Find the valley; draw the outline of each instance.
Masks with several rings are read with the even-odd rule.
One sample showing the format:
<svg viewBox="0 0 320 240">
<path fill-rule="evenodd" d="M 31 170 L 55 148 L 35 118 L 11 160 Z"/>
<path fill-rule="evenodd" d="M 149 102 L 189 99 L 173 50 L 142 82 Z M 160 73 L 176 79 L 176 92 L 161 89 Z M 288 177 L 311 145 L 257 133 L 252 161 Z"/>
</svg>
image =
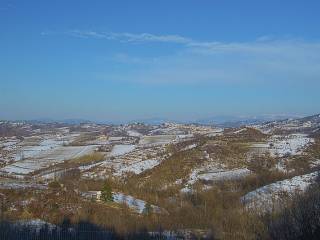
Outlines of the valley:
<svg viewBox="0 0 320 240">
<path fill-rule="evenodd" d="M 243 212 L 254 210 L 256 215 L 274 211 L 289 201 L 290 197 L 303 192 L 317 181 L 320 158 L 320 116 L 314 116 L 309 118 L 269 122 L 256 125 L 247 125 L 236 128 L 223 128 L 210 125 L 167 123 L 156 125 L 137 123 L 122 125 L 112 125 L 88 123 L 74 125 L 54 123 L 1 122 L 0 159 L 0 194 L 7 204 L 4 213 L 8 218 L 45 221 L 51 224 L 57 224 L 66 216 L 73 221 L 83 217 L 89 218 L 97 224 L 116 226 L 119 231 L 130 231 L 135 223 L 148 227 L 149 231 L 156 232 L 160 222 L 166 231 L 196 233 L 200 227 L 203 236 L 211 233 L 212 217 L 221 218 L 217 211 L 228 212 L 232 210 Z M 102 200 L 106 185 L 110 192 L 109 200 Z M 223 237 L 225 229 L 215 234 Z M 228 206 L 224 206 L 225 198 L 229 199 Z M 194 222 L 200 215 L 202 221 Z M 103 218 L 101 213 L 108 217 Z"/>
</svg>

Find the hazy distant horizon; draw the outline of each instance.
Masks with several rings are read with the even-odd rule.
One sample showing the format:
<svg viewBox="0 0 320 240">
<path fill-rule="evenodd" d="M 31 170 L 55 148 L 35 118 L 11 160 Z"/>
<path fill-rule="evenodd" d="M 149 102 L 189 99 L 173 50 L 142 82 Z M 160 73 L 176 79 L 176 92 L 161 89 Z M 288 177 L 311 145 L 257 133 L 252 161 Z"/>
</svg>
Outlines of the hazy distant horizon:
<svg viewBox="0 0 320 240">
<path fill-rule="evenodd" d="M 35 118 L 22 118 L 18 119 L 8 118 L 2 118 L 0 115 L 0 121 L 28 121 L 51 122 L 67 122 L 71 123 L 73 122 L 77 123 L 82 122 L 88 122 L 104 124 L 122 124 L 139 122 L 143 123 L 156 124 L 164 122 L 190 123 L 205 123 L 203 124 L 212 123 L 216 123 L 218 124 L 230 122 L 251 121 L 257 120 L 258 121 L 279 120 L 291 118 L 301 118 L 318 114 L 317 112 L 312 114 L 272 114 L 250 115 L 213 115 L 205 117 L 191 118 L 185 118 L 179 119 L 160 117 L 141 118 L 129 119 L 100 119 L 78 118 L 47 118 L 43 117 Z"/>
</svg>

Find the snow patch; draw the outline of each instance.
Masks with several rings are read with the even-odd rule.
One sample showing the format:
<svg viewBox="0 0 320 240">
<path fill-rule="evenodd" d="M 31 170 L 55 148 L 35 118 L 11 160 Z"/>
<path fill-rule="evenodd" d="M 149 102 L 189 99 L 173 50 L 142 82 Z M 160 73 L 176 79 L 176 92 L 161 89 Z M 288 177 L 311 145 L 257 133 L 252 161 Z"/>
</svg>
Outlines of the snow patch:
<svg viewBox="0 0 320 240">
<path fill-rule="evenodd" d="M 110 154 L 110 156 L 114 157 L 123 155 L 128 153 L 134 150 L 135 149 L 135 145 L 115 145 L 112 150 Z"/>
<path fill-rule="evenodd" d="M 197 147 L 197 144 L 192 144 L 187 146 L 180 151 L 183 151 L 190 150 Z"/>
<path fill-rule="evenodd" d="M 307 146 L 309 144 L 314 142 L 314 139 L 307 137 L 307 135 L 303 134 L 292 134 L 284 137 L 278 136 L 273 136 L 273 137 L 269 143 L 269 147 L 271 155 L 272 156 L 277 156 L 282 157 L 286 155 L 298 155 L 302 153 L 303 151 Z"/>
<path fill-rule="evenodd" d="M 192 185 L 196 183 L 199 180 L 211 182 L 214 182 L 228 180 L 233 180 L 242 178 L 250 174 L 252 172 L 246 168 L 238 169 L 233 169 L 229 170 L 213 166 L 208 166 L 206 169 L 206 167 L 195 169 L 193 170 L 189 176 L 189 178 L 185 186 L 182 190 L 180 191 L 185 193 L 193 191 L 192 190 Z"/>
<path fill-rule="evenodd" d="M 246 168 L 242 168 L 244 169 L 223 170 L 219 170 L 211 172 L 209 172 L 201 174 L 198 175 L 198 179 L 208 181 L 216 181 L 229 180 L 233 180 L 237 179 L 242 178 L 252 173 L 251 172 L 251 171 Z"/>
<path fill-rule="evenodd" d="M 130 165 L 120 169 L 113 175 L 118 176 L 124 175 L 122 174 L 124 173 L 132 172 L 137 175 L 149 169 L 151 169 L 160 164 L 160 162 L 159 160 L 149 159 L 151 160 L 146 160 L 134 163 Z"/>
<path fill-rule="evenodd" d="M 246 194 L 246 195 L 242 197 L 243 202 L 250 208 L 259 208 L 262 210 L 271 210 L 276 202 L 280 202 L 282 194 L 291 195 L 297 192 L 303 192 L 314 182 L 318 175 L 318 172 L 314 172 L 312 173 L 294 177 L 293 178 L 280 181 L 264 186 Z"/>
<path fill-rule="evenodd" d="M 142 134 L 136 131 L 132 130 L 127 130 L 128 137 L 129 136 L 134 137 L 138 137 L 142 136 Z"/>
</svg>

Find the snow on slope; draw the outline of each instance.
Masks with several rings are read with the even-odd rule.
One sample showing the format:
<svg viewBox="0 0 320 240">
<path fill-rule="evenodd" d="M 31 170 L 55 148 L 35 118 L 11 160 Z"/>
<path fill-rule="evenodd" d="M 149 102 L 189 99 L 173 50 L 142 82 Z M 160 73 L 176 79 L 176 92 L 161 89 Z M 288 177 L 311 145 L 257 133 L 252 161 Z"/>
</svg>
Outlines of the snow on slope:
<svg viewBox="0 0 320 240">
<path fill-rule="evenodd" d="M 190 150 L 197 147 L 199 145 L 195 144 L 190 144 L 192 145 L 189 145 L 182 149 L 180 150 L 183 151 Z"/>
<path fill-rule="evenodd" d="M 231 180 L 238 179 L 246 176 L 250 174 L 252 172 L 246 168 L 242 168 L 244 169 L 223 170 L 220 170 L 203 173 L 198 175 L 198 179 L 208 181 L 214 181 Z"/>
<path fill-rule="evenodd" d="M 246 194 L 242 199 L 247 206 L 251 208 L 259 208 L 262 210 L 270 210 L 273 206 L 281 201 L 281 196 L 284 194 L 288 196 L 298 192 L 302 192 L 306 190 L 308 186 L 310 186 L 315 180 L 318 175 L 318 172 L 314 172 L 312 173 L 294 177 L 293 178 L 280 181 L 264 186 Z"/>
<path fill-rule="evenodd" d="M 110 156 L 114 157 L 118 156 L 123 155 L 132 151 L 135 149 L 135 145 L 115 145 L 112 150 L 110 154 Z"/>
<path fill-rule="evenodd" d="M 134 137 L 138 137 L 142 136 L 142 134 L 134 130 L 127 130 L 128 137 L 129 136 Z"/>
<path fill-rule="evenodd" d="M 232 169 L 230 170 L 212 166 L 209 166 L 209 168 L 202 168 L 194 169 L 190 175 L 186 185 L 185 186 L 181 191 L 182 192 L 190 192 L 192 188 L 192 185 L 196 183 L 199 180 L 210 182 L 214 182 L 228 180 L 233 180 L 242 178 L 250 174 L 252 172 L 246 168 L 236 169 Z"/>
<path fill-rule="evenodd" d="M 76 158 L 92 153 L 96 147 L 95 145 L 91 145 L 87 146 L 69 146 L 65 147 L 63 146 L 59 146 L 54 148 L 49 151 L 44 151 L 39 153 L 35 157 L 17 161 L 0 169 L 0 173 L 1 172 L 13 175 L 20 174 L 25 175 L 41 169 L 46 168 L 52 165 L 71 159 Z"/>
<path fill-rule="evenodd" d="M 307 137 L 307 135 L 305 134 L 292 134 L 285 137 L 275 136 L 273 136 L 270 142 L 270 152 L 272 156 L 277 156 L 282 157 L 286 155 L 286 154 L 295 155 L 301 154 L 303 150 L 307 147 L 307 145 L 314 142 L 315 141 L 311 138 Z"/>
<path fill-rule="evenodd" d="M 129 195 L 126 195 L 122 193 L 117 192 L 113 192 L 113 198 L 114 202 L 122 204 L 126 204 L 128 207 L 136 212 L 141 214 L 144 210 L 147 203 L 145 201 L 138 199 L 135 198 Z M 160 208 L 154 205 L 150 205 L 153 211 L 158 213 L 162 211 Z"/>
<path fill-rule="evenodd" d="M 158 145 L 167 144 L 172 142 L 177 139 L 177 136 L 175 135 L 154 135 L 150 136 L 144 136 L 140 139 L 139 144 L 144 145 L 149 145 L 147 144 L 154 145 Z"/>
<path fill-rule="evenodd" d="M 44 139 L 44 140 L 40 142 L 38 146 L 27 146 L 22 148 L 20 152 L 16 154 L 15 159 L 16 161 L 21 160 L 27 158 L 31 158 L 36 157 L 42 154 L 46 154 L 53 151 L 56 147 L 61 146 L 63 143 L 63 141 L 55 139 Z"/>
<path fill-rule="evenodd" d="M 131 172 L 138 175 L 139 174 L 149 169 L 151 169 L 160 164 L 160 162 L 159 160 L 151 159 L 149 160 L 145 160 L 137 162 L 123 168 L 121 168 L 113 175 L 117 176 L 121 176 L 125 173 L 127 173 Z"/>
<path fill-rule="evenodd" d="M 123 203 L 127 205 L 128 205 L 128 207 L 134 210 L 139 213 L 142 213 L 145 208 L 145 201 L 138 199 L 135 198 L 129 195 L 125 195 L 121 193 L 113 193 L 113 198 L 114 202 L 119 203 Z"/>
<path fill-rule="evenodd" d="M 234 132 L 234 134 L 238 134 L 243 132 L 247 130 L 247 128 L 241 128 L 241 129 Z"/>
<path fill-rule="evenodd" d="M 47 187 L 45 185 L 41 184 L 34 183 L 22 182 L 0 182 L 0 189 L 25 189 L 29 188 L 36 189 L 46 189 Z"/>
<path fill-rule="evenodd" d="M 270 138 L 267 143 L 258 143 L 252 144 L 252 148 L 253 148 L 261 152 L 269 152 L 272 157 L 283 157 L 287 155 L 298 155 L 302 154 L 305 149 L 311 144 L 314 143 L 314 139 L 309 137 L 305 134 L 292 134 L 285 136 L 275 135 Z"/>
<path fill-rule="evenodd" d="M 119 192 L 112 192 L 113 202 L 120 204 L 124 204 L 126 205 L 132 210 L 140 214 L 142 214 L 144 211 L 147 204 L 148 203 L 140 199 L 138 199 L 130 195 L 127 195 L 123 193 Z M 101 191 L 90 191 L 88 192 L 82 192 L 81 195 L 86 198 L 89 199 L 96 199 L 101 202 Z M 153 205 L 150 204 L 151 210 L 154 212 L 158 213 L 163 212 L 165 213 L 166 211 L 157 206 Z"/>
</svg>

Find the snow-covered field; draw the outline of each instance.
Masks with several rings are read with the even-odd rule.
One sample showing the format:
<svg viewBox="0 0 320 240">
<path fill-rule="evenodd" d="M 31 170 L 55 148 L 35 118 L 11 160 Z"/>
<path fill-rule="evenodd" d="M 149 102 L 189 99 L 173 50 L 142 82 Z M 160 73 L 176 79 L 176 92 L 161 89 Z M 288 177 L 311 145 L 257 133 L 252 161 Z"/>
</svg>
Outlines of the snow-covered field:
<svg viewBox="0 0 320 240">
<path fill-rule="evenodd" d="M 110 154 L 110 156 L 114 157 L 123 155 L 129 153 L 135 149 L 135 145 L 115 145 L 112 150 Z"/>
<path fill-rule="evenodd" d="M 288 155 L 297 155 L 302 154 L 302 153 L 308 146 L 314 142 L 314 138 L 309 138 L 308 135 L 304 134 L 289 134 L 291 135 L 283 136 L 275 135 L 271 137 L 267 143 L 257 143 L 252 145 L 252 148 L 256 149 L 257 151 L 264 152 L 269 152 L 272 157 L 282 157 Z"/>
<path fill-rule="evenodd" d="M 16 161 L 22 160 L 23 159 L 37 157 L 43 154 L 44 155 L 49 153 L 53 151 L 59 146 L 63 145 L 63 141 L 58 139 L 44 139 L 38 144 L 40 145 L 32 146 L 26 146 L 22 147 L 16 155 L 15 158 Z"/>
<path fill-rule="evenodd" d="M 197 147 L 197 144 L 191 144 L 187 146 L 180 151 L 183 151 L 190 150 Z"/>
<path fill-rule="evenodd" d="M 192 138 L 195 136 L 192 134 L 178 134 L 180 135 L 176 135 L 177 140 L 183 140 Z"/>
<path fill-rule="evenodd" d="M 111 136 L 107 139 L 112 142 L 115 141 L 121 141 L 124 137 Z"/>
<path fill-rule="evenodd" d="M 0 184 L 0 189 L 25 189 L 29 188 L 36 189 L 46 189 L 47 187 L 45 185 L 41 184 L 25 182 L 11 182 L 1 181 Z"/>
<path fill-rule="evenodd" d="M 177 136 L 175 135 L 155 135 L 153 136 L 143 136 L 140 141 L 139 144 L 143 145 L 147 144 L 151 144 L 155 145 L 160 144 L 167 144 L 177 139 Z"/>
<path fill-rule="evenodd" d="M 144 212 L 145 208 L 147 203 L 145 201 L 138 199 L 135 198 L 129 195 L 126 195 L 122 193 L 116 192 L 113 193 L 113 198 L 114 202 L 122 204 L 126 204 L 129 208 L 140 214 Z M 158 207 L 153 205 L 151 205 L 152 211 L 156 212 L 160 212 L 162 210 Z"/>
<path fill-rule="evenodd" d="M 58 179 L 66 172 L 65 169 L 61 170 L 53 169 L 48 170 L 50 171 L 44 171 L 34 177 L 48 181 L 56 179 Z M 71 168 L 67 169 L 69 170 L 73 170 L 78 169 L 83 173 L 101 165 L 103 163 L 101 162 L 97 162 L 99 163 L 95 163 L 87 165 Z"/>
<path fill-rule="evenodd" d="M 277 156 L 281 157 L 286 155 L 288 154 L 292 155 L 296 155 L 301 154 L 303 150 L 307 147 L 307 145 L 315 141 L 311 138 L 307 137 L 307 135 L 305 134 L 292 134 L 290 135 L 285 137 L 279 136 L 273 136 L 272 140 L 270 142 L 270 152 L 272 156 Z"/>
<path fill-rule="evenodd" d="M 218 181 L 229 180 L 233 180 L 245 177 L 251 173 L 251 171 L 246 168 L 241 168 L 243 169 L 224 170 L 221 170 L 217 169 L 216 171 L 206 172 L 207 173 L 202 173 L 198 175 L 198 179 L 206 181 Z"/>
<path fill-rule="evenodd" d="M 42 151 L 33 151 L 33 157 L 30 157 L 23 160 L 17 161 L 0 169 L 0 171 L 7 174 L 18 175 L 22 174 L 24 175 L 29 174 L 35 171 L 40 169 L 49 167 L 55 164 L 71 159 L 80 157 L 91 153 L 95 150 L 96 146 L 95 145 L 83 146 L 60 146 L 62 145 L 56 147 L 49 150 L 47 147 Z M 37 153 L 38 155 L 34 154 Z"/>
<path fill-rule="evenodd" d="M 124 174 L 125 173 L 129 173 L 131 172 L 135 174 L 139 174 L 149 169 L 151 169 L 160 164 L 160 162 L 159 160 L 151 159 L 150 160 L 146 160 L 140 161 L 119 169 L 114 175 L 116 176 L 120 176 Z"/>
<path fill-rule="evenodd" d="M 142 134 L 134 130 L 127 130 L 128 137 L 129 136 L 134 137 L 138 137 L 142 136 Z"/>
<path fill-rule="evenodd" d="M 10 151 L 15 150 L 17 146 L 16 146 L 19 142 L 19 140 L 15 139 L 10 139 L 8 140 L 0 141 L 0 150 L 2 147 L 2 150 L 6 151 Z"/>
<path fill-rule="evenodd" d="M 318 175 L 318 172 L 314 172 L 312 173 L 294 177 L 293 178 L 280 181 L 264 186 L 246 194 L 242 199 L 247 206 L 251 208 L 257 208 L 266 210 L 271 209 L 281 201 L 282 196 L 289 196 L 293 194 L 298 192 L 302 192 L 306 190 L 308 186 L 313 183 Z"/>
<path fill-rule="evenodd" d="M 36 177 L 39 178 L 43 180 L 47 180 L 48 181 L 53 180 L 60 177 L 61 176 L 62 176 L 65 171 L 64 170 L 60 170 L 47 173 L 49 172 L 42 173 Z"/>
<path fill-rule="evenodd" d="M 21 142 L 16 147 L 14 155 L 14 160 L 17 161 L 29 158 L 40 157 L 41 155 L 45 155 L 49 154 L 53 152 L 58 148 L 69 143 L 75 139 L 80 134 L 72 134 L 64 136 L 56 135 L 48 135 L 41 137 L 32 137 L 26 138 Z"/>
<path fill-rule="evenodd" d="M 83 172 L 83 177 L 88 178 L 95 178 L 104 179 L 110 176 L 123 177 L 130 173 L 139 174 L 160 164 L 165 158 L 169 156 L 166 152 L 165 146 L 161 145 L 154 146 L 128 145 L 115 145 L 113 151 L 114 155 L 110 153 L 108 157 L 95 168 L 84 173 Z"/>
<path fill-rule="evenodd" d="M 262 124 L 254 125 L 255 128 L 267 134 L 271 134 L 277 131 L 298 132 L 308 132 L 319 127 L 320 119 L 319 115 L 313 115 L 315 116 L 310 116 L 306 118 L 296 118 L 298 119 L 291 118 L 284 120 L 270 122 Z"/>
<path fill-rule="evenodd" d="M 192 185 L 199 181 L 199 180 L 209 182 L 215 182 L 229 180 L 234 180 L 242 178 L 248 176 L 252 172 L 246 168 L 236 169 L 227 169 L 221 168 L 217 166 L 213 166 L 208 165 L 210 166 L 205 166 L 201 168 L 194 169 L 189 176 L 188 180 L 185 186 L 181 191 L 182 192 L 190 192 L 192 188 Z"/>
<path fill-rule="evenodd" d="M 224 129 L 222 128 L 217 128 L 213 130 L 208 132 L 206 135 L 209 137 L 212 137 L 219 136 L 223 135 Z"/>
</svg>

